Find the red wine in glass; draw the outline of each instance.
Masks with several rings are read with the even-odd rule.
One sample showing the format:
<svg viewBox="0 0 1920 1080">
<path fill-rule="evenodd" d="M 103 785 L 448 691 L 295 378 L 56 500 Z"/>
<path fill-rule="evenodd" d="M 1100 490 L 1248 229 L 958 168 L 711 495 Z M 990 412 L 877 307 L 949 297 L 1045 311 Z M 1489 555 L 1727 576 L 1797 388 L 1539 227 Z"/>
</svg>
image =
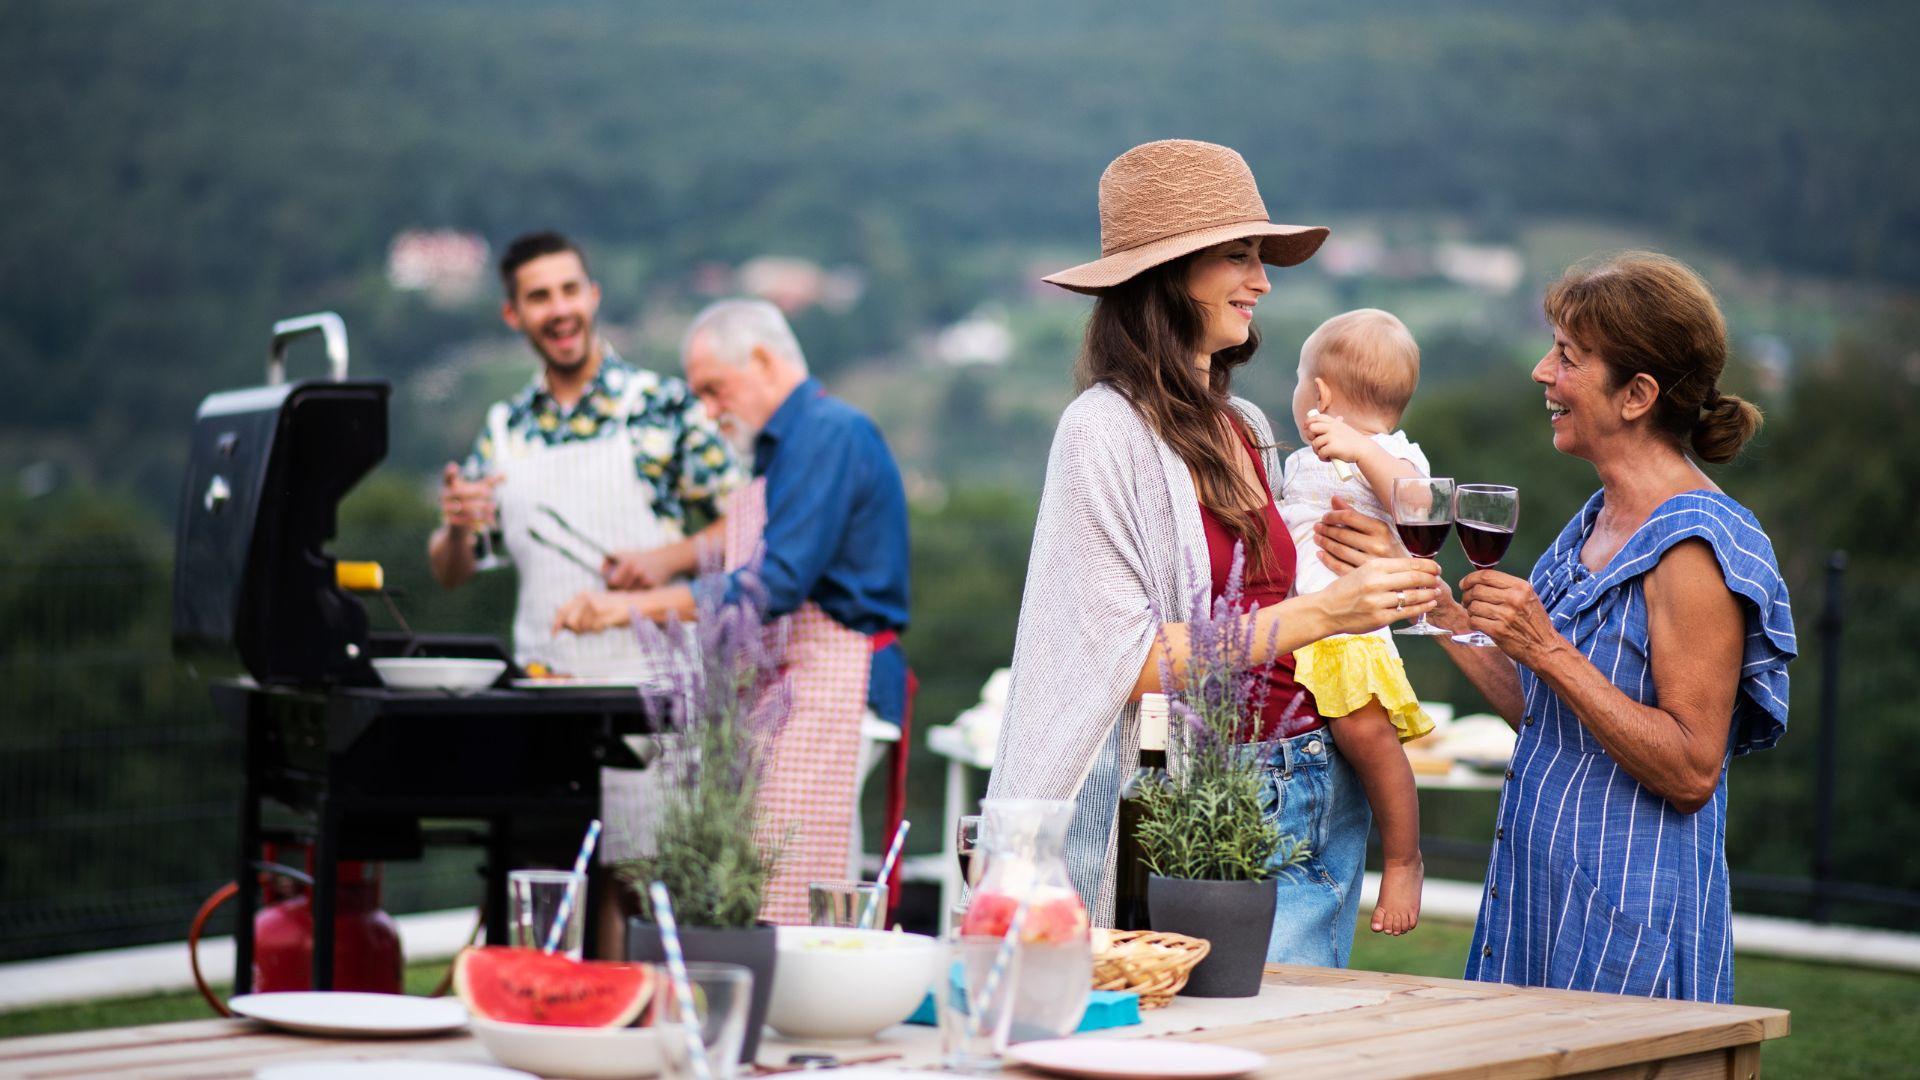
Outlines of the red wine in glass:
<svg viewBox="0 0 1920 1080">
<path fill-rule="evenodd" d="M 1488 569 L 1498 565 L 1511 541 L 1513 534 L 1512 529 L 1503 529 L 1479 523 L 1457 520 L 1455 524 L 1462 547 L 1470 563 L 1480 569 Z"/>
<path fill-rule="evenodd" d="M 1478 570 L 1492 569 L 1503 558 L 1517 526 L 1518 510 L 1518 490 L 1507 485 L 1465 484 L 1457 487 L 1454 494 L 1454 523 L 1467 558 Z M 1495 642 L 1482 632 L 1473 631 L 1453 636 L 1454 642 L 1483 647 L 1495 646 Z"/>
<path fill-rule="evenodd" d="M 1451 478 L 1408 477 L 1395 479 L 1393 489 L 1392 509 L 1396 530 L 1409 553 L 1419 558 L 1432 558 L 1443 546 L 1453 520 L 1454 483 Z M 1423 613 L 1411 623 L 1393 632 L 1400 635 L 1428 636 L 1448 634 L 1446 629 L 1430 624 Z"/>
<path fill-rule="evenodd" d="M 1415 557 L 1432 558 L 1441 551 L 1451 527 L 1448 523 L 1443 522 L 1436 524 L 1420 524 L 1396 523 L 1396 530 L 1409 553 Z"/>
</svg>

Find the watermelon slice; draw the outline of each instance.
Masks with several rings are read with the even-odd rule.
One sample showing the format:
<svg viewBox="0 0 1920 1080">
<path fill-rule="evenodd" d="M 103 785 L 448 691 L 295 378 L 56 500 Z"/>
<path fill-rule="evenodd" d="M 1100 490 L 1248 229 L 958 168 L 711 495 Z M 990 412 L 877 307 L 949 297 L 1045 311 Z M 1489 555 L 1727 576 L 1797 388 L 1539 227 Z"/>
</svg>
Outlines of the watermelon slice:
<svg viewBox="0 0 1920 1080">
<path fill-rule="evenodd" d="M 501 1022 L 558 1026 L 610 1028 L 628 1026 L 641 1017 L 654 993 L 655 973 L 648 965 L 576 960 L 527 948 L 490 946 L 464 949 L 454 961 L 454 986 L 459 997 L 475 1015 Z"/>
</svg>

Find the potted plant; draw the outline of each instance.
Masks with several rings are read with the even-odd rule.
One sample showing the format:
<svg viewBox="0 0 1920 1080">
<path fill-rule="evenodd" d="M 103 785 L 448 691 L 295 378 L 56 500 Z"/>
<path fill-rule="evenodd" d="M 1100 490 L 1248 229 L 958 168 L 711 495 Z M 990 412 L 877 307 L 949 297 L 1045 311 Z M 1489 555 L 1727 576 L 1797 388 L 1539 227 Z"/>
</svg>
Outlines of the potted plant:
<svg viewBox="0 0 1920 1080">
<path fill-rule="evenodd" d="M 669 890 L 686 960 L 738 963 L 753 971 L 753 988 L 742 1062 L 753 1061 L 772 988 L 777 954 L 774 926 L 756 920 L 780 846 L 756 831 L 757 801 L 765 756 L 787 717 L 790 701 L 781 669 L 781 645 L 763 624 L 764 598 L 751 592 L 735 604 L 720 603 L 721 589 L 695 589 L 700 601 L 695 624 L 658 627 L 644 621 L 636 629 L 659 670 L 671 672 L 679 708 L 674 732 L 661 738 L 663 752 L 652 767 L 663 770 L 634 833 L 643 854 L 617 864 L 616 875 L 631 888 L 639 913 L 628 920 L 626 954 L 629 960 L 659 962 L 666 959 L 645 886 L 659 880 Z"/>
<path fill-rule="evenodd" d="M 1148 908 L 1152 929 L 1207 939 L 1212 948 L 1180 993 L 1206 997 L 1241 997 L 1257 995 L 1275 909 L 1277 873 L 1306 859 L 1306 846 L 1282 834 L 1263 804 L 1264 762 L 1244 749 L 1266 700 L 1265 664 L 1254 663 L 1255 630 L 1242 589 L 1244 554 L 1237 545 L 1229 580 L 1220 598 L 1209 605 L 1207 587 L 1198 587 L 1187 623 L 1191 652 L 1183 680 L 1177 681 L 1165 660 L 1161 669 L 1170 711 L 1167 777 L 1140 790 L 1139 844 L 1149 871 Z"/>
</svg>

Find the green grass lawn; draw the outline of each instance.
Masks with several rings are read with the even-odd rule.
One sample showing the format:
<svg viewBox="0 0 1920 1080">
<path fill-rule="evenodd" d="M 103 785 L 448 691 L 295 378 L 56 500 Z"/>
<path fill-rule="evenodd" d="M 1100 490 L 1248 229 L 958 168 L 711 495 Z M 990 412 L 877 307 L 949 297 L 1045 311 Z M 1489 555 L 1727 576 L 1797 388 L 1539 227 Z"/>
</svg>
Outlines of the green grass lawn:
<svg viewBox="0 0 1920 1080">
<path fill-rule="evenodd" d="M 1766 1044 L 1763 1054 L 1764 1075 L 1771 1077 L 1816 1077 L 1822 1080 L 1903 1076 L 1913 1073 L 1920 1062 L 1920 975 L 1742 956 L 1737 962 L 1737 1000 L 1741 1003 L 1791 1010 L 1793 1035 Z M 180 993 L 0 1013 L 0 1037 L 204 1018 L 213 1015 L 196 993 Z M 1462 924 L 1427 922 L 1409 936 L 1396 940 L 1360 932 L 1351 962 L 1357 968 L 1459 978 L 1471 931 Z M 407 978 L 408 993 L 429 994 L 446 975 L 445 962 L 411 966 Z"/>
</svg>

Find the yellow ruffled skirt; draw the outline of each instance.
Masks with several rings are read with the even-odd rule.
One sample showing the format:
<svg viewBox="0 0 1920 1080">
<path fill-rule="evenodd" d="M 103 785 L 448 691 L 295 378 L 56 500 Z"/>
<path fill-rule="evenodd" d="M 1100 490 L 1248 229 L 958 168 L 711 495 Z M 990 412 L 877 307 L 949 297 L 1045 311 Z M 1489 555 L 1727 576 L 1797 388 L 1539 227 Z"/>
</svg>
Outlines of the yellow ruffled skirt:
<svg viewBox="0 0 1920 1080">
<path fill-rule="evenodd" d="M 1402 743 L 1418 738 L 1433 730 L 1433 722 L 1422 709 L 1404 671 L 1403 661 L 1389 651 L 1387 643 L 1372 635 L 1340 635 L 1317 641 L 1295 651 L 1295 680 L 1313 694 L 1320 715 L 1329 719 L 1345 716 L 1377 699 L 1388 713 Z"/>
</svg>

